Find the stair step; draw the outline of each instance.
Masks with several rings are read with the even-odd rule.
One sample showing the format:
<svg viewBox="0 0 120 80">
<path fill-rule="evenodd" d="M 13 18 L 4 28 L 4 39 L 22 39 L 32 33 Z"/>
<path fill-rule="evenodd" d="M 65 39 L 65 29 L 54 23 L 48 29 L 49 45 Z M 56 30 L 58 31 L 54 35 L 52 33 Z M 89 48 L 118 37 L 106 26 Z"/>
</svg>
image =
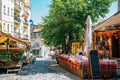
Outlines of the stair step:
<svg viewBox="0 0 120 80">
<path fill-rule="evenodd" d="M 8 69 L 10 70 L 6 70 L 9 71 L 20 71 L 22 69 Z"/>
<path fill-rule="evenodd" d="M 7 69 L 7 74 L 10 72 L 17 72 L 21 71 L 20 67 L 19 69 Z"/>
</svg>

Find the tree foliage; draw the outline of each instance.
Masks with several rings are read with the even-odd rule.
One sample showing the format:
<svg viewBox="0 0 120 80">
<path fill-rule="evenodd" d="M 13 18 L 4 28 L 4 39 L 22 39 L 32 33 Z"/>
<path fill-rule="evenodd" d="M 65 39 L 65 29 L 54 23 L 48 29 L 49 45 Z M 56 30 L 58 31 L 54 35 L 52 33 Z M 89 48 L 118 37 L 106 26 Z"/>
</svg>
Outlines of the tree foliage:
<svg viewBox="0 0 120 80">
<path fill-rule="evenodd" d="M 43 18 L 43 23 L 41 24 L 42 28 L 42 36 L 44 39 L 46 44 L 51 45 L 58 46 L 62 45 L 65 49 L 66 47 L 66 36 L 69 36 L 69 39 L 67 43 L 68 44 L 73 41 L 77 41 L 84 40 L 85 29 L 86 25 L 85 24 L 87 16 L 90 15 L 93 23 L 97 22 L 97 20 L 101 17 L 105 17 L 105 15 L 109 12 L 109 8 L 112 2 L 116 0 L 53 0 L 50 6 L 49 14 L 50 15 Z M 69 44 L 68 46 L 70 46 Z"/>
</svg>

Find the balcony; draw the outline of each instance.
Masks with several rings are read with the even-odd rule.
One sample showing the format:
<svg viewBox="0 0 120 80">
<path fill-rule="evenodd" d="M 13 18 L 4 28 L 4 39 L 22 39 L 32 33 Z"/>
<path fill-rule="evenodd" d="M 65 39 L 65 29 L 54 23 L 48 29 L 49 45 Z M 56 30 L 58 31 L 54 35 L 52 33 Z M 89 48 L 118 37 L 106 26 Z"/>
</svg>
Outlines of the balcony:
<svg viewBox="0 0 120 80">
<path fill-rule="evenodd" d="M 14 4 L 14 9 L 18 12 L 20 12 L 21 9 L 20 4 L 15 1 Z"/>
<path fill-rule="evenodd" d="M 28 39 L 28 35 L 26 34 L 24 34 L 23 37 L 23 39 Z"/>
<path fill-rule="evenodd" d="M 26 34 L 20 34 L 19 38 L 24 39 L 28 39 L 28 35 Z"/>
<path fill-rule="evenodd" d="M 16 32 L 18 38 L 20 38 L 20 32 Z"/>
<path fill-rule="evenodd" d="M 16 38 L 19 38 L 20 37 L 20 33 L 15 31 L 10 33 L 12 34 L 11 35 Z"/>
<path fill-rule="evenodd" d="M 31 8 L 30 2 L 25 2 L 25 7 Z"/>
<path fill-rule="evenodd" d="M 23 2 L 25 1 L 23 0 L 19 0 Z"/>
<path fill-rule="evenodd" d="M 28 11 L 24 10 L 24 13 L 29 16 L 29 15 Z"/>
<path fill-rule="evenodd" d="M 28 23 L 26 22 L 22 23 L 27 26 L 28 26 Z"/>
<path fill-rule="evenodd" d="M 16 16 L 14 16 L 14 20 L 18 21 L 19 22 L 20 22 L 20 18 Z"/>
<path fill-rule="evenodd" d="M 28 11 L 24 10 L 24 13 L 22 15 L 23 17 L 28 18 L 29 14 Z"/>
<path fill-rule="evenodd" d="M 26 19 L 25 18 L 23 23 L 24 27 L 28 27 L 28 20 Z"/>
<path fill-rule="evenodd" d="M 28 39 L 28 35 L 26 34 L 22 34 L 19 32 L 14 32 L 12 36 L 18 38 L 24 39 Z"/>
<path fill-rule="evenodd" d="M 15 15 L 14 17 L 14 21 L 16 24 L 20 24 L 20 16 L 19 15 Z"/>
</svg>

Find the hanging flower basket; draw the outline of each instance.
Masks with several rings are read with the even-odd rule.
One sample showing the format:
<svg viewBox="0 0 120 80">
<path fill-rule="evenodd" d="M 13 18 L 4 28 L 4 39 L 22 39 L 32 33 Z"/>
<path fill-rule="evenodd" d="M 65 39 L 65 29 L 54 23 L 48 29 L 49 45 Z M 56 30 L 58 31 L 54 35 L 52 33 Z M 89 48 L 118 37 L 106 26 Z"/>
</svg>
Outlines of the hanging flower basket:
<svg viewBox="0 0 120 80">
<path fill-rule="evenodd" d="M 102 50 L 102 46 L 100 45 L 98 45 L 97 48 L 98 50 Z"/>
</svg>

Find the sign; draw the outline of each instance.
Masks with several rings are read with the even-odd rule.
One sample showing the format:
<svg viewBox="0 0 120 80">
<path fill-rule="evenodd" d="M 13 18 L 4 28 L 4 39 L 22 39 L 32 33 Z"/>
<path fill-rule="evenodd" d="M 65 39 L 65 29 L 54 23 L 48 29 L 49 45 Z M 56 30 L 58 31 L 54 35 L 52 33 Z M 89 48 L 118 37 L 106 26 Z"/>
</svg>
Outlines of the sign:
<svg viewBox="0 0 120 80">
<path fill-rule="evenodd" d="M 91 74 L 93 78 L 96 77 L 100 77 L 100 68 L 99 63 L 98 54 L 97 50 L 91 50 L 90 53 L 90 60 L 91 72 L 93 74 Z"/>
</svg>

